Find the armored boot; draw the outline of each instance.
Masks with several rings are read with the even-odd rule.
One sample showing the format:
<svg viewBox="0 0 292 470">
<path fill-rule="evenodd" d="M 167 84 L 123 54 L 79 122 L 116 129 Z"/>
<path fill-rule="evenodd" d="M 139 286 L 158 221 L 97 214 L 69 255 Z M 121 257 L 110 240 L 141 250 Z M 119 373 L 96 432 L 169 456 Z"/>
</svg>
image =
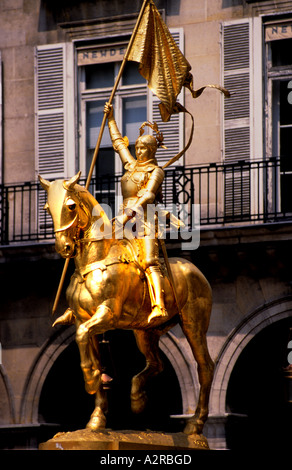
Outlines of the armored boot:
<svg viewBox="0 0 292 470">
<path fill-rule="evenodd" d="M 146 277 L 148 284 L 151 303 L 152 310 L 150 315 L 148 317 L 148 324 L 153 318 L 160 317 L 166 317 L 168 316 L 167 312 L 165 308 L 164 299 L 164 279 L 159 266 L 151 266 L 146 269 Z"/>
</svg>

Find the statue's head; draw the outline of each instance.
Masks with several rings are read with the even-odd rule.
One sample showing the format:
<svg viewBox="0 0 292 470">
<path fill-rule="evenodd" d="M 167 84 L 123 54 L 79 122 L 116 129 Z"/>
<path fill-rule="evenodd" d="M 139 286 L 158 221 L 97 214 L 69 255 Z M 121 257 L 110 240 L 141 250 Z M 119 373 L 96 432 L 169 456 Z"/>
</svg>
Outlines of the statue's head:
<svg viewBox="0 0 292 470">
<path fill-rule="evenodd" d="M 159 131 L 156 123 L 152 123 L 148 122 L 144 122 L 140 128 L 140 135 L 136 141 L 135 147 L 136 149 L 136 154 L 138 161 L 144 162 L 151 159 L 155 159 L 155 155 L 158 147 L 167 148 L 163 144 L 163 134 Z M 144 127 L 146 126 L 150 127 L 155 133 L 155 135 L 144 135 Z"/>
<path fill-rule="evenodd" d="M 146 161 L 150 159 L 154 159 L 158 146 L 157 141 L 155 137 L 151 135 L 141 135 L 136 141 L 135 147 L 137 160 L 142 162 Z"/>
</svg>

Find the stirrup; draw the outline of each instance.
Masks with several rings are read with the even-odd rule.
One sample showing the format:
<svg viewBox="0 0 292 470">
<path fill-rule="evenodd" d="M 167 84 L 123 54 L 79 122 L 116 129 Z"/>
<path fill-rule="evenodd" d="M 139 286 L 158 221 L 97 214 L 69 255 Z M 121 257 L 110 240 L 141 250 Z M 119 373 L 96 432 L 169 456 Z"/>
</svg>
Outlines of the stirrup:
<svg viewBox="0 0 292 470">
<path fill-rule="evenodd" d="M 152 309 L 152 311 L 148 317 L 148 323 L 150 323 L 152 319 L 159 317 L 168 317 L 168 314 L 165 308 L 155 305 Z"/>
</svg>

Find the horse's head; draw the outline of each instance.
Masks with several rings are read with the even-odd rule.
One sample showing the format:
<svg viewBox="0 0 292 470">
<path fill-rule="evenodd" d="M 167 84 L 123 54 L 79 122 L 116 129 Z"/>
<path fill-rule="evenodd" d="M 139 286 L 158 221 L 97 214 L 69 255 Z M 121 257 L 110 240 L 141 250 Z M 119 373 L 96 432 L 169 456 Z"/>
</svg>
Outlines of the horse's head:
<svg viewBox="0 0 292 470">
<path fill-rule="evenodd" d="M 42 186 L 47 191 L 47 201 L 44 208 L 49 212 L 53 220 L 56 240 L 56 250 L 62 257 L 67 258 L 75 256 L 76 247 L 76 243 L 80 234 L 80 230 L 85 231 L 91 223 L 91 213 L 81 197 L 79 192 L 89 192 L 77 184 L 82 173 L 80 172 L 69 180 L 57 180 L 50 182 L 39 176 L 39 180 Z"/>
</svg>

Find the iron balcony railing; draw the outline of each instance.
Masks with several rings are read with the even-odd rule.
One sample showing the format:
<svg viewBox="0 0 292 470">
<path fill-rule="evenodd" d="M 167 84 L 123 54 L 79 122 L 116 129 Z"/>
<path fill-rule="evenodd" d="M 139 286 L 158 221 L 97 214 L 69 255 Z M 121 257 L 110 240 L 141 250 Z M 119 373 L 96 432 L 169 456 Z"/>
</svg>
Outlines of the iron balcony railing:
<svg viewBox="0 0 292 470">
<path fill-rule="evenodd" d="M 261 161 L 243 161 L 233 164 L 212 164 L 188 167 L 175 167 L 166 170 L 163 186 L 164 202 L 167 209 L 174 211 L 186 224 L 189 229 L 199 222 L 193 218 L 195 213 L 200 215 L 200 227 L 261 223 L 265 223 L 292 220 L 292 165 L 289 158 L 279 157 Z M 54 237 L 51 217 L 43 209 L 46 198 L 46 193 L 40 186 L 38 182 L 28 182 L 20 184 L 2 185 L 0 193 L 0 245 L 8 245 L 22 243 L 40 242 L 50 240 Z M 117 209 L 117 196 L 120 191 L 120 175 L 107 176 L 92 179 L 89 190 L 100 203 L 107 204 L 112 210 L 113 217 Z"/>
</svg>

